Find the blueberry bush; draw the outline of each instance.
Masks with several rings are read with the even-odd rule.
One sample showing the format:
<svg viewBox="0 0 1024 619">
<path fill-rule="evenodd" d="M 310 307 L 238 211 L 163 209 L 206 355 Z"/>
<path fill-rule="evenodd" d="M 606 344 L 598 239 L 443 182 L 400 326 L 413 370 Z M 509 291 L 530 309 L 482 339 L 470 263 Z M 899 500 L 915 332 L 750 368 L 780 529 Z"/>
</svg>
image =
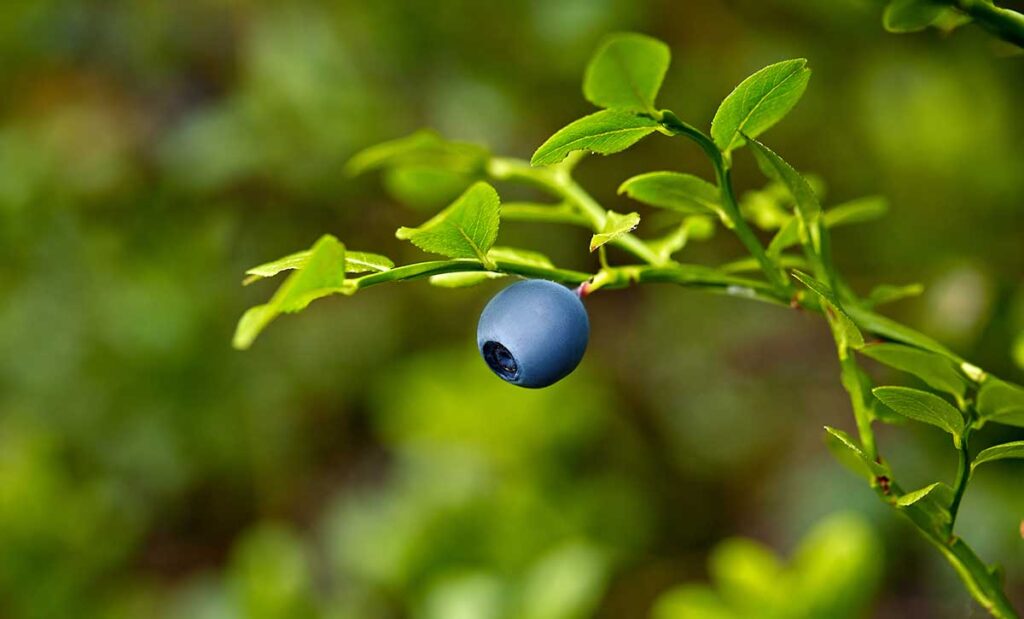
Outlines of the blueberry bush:
<svg viewBox="0 0 1024 619">
<path fill-rule="evenodd" d="M 245 350 L 278 315 L 302 311 L 314 300 L 338 294 L 348 296 L 380 284 L 419 279 L 444 288 L 469 286 L 499 277 L 545 280 L 574 288 L 578 296 L 660 282 L 822 315 L 834 340 L 840 380 L 849 396 L 854 432 L 825 426 L 824 439 L 836 457 L 868 483 L 880 500 L 909 521 L 951 565 L 975 601 L 996 618 L 1019 617 L 1003 590 L 1000 568 L 986 563 L 956 531 L 957 515 L 971 479 L 981 465 L 997 460 L 1024 458 L 1024 441 L 1012 441 L 976 450 L 974 437 L 991 423 L 1024 427 L 1024 389 L 967 361 L 936 340 L 885 316 L 878 307 L 921 292 L 921 286 L 884 283 L 865 293 L 855 290 L 835 267 L 830 246 L 836 228 L 876 219 L 885 208 L 871 197 L 824 209 L 813 177 L 804 176 L 764 141 L 762 136 L 797 105 L 812 74 L 803 58 L 773 63 L 745 79 L 721 102 L 707 133 L 656 103 L 671 57 L 667 45 L 641 34 L 624 33 L 608 37 L 586 66 L 582 94 L 598 110 L 564 126 L 540 146 L 529 161 L 492 154 L 485 147 L 451 140 L 426 130 L 366 149 L 347 162 L 349 175 L 381 171 L 389 184 L 414 203 L 453 198 L 448 206 L 419 226 L 398 228 L 395 236 L 442 258 L 397 266 L 386 256 L 348 247 L 332 235 L 324 235 L 310 248 L 248 270 L 246 283 L 288 273 L 268 302 L 247 310 L 236 327 L 234 346 Z M 714 175 L 711 179 L 667 168 L 623 178 L 618 193 L 661 212 L 658 221 L 670 223 L 658 236 L 634 234 L 642 222 L 639 213 L 608 210 L 573 179 L 588 153 L 612 155 L 652 136 L 682 138 L 706 155 Z M 905 487 L 875 440 L 877 424 L 926 423 L 945 433 L 959 463 L 951 479 L 937 479 L 919 488 Z M 569 334 L 563 308 L 546 317 L 517 320 L 519 309 L 499 300 L 519 284 L 498 295 L 496 313 L 481 321 L 481 334 L 496 320 L 504 320 L 544 358 L 566 354 L 530 386 L 549 384 L 574 367 L 586 334 Z M 497 244 L 502 221 L 571 226 L 588 230 L 598 266 L 589 272 L 561 268 L 535 250 Z M 747 253 L 723 264 L 695 264 L 675 259 L 686 246 L 709 237 L 718 226 L 735 235 Z M 759 201 L 738 200 L 733 184 L 734 160 L 751 155 L 768 184 Z M 867 358 L 918 379 L 918 386 L 876 385 L 861 365 Z M 488 349 L 483 338 L 480 351 L 499 375 L 513 382 L 518 370 L 515 351 Z M 528 186 L 549 196 L 549 201 L 500 201 L 495 186 Z M 905 30 L 911 9 L 920 12 L 928 3 L 895 1 L 886 14 L 887 26 Z M 993 522 L 1009 522 L 1013 515 L 992 513 Z M 995 9 L 969 3 L 980 15 Z M 766 244 L 756 228 L 772 231 Z"/>
</svg>

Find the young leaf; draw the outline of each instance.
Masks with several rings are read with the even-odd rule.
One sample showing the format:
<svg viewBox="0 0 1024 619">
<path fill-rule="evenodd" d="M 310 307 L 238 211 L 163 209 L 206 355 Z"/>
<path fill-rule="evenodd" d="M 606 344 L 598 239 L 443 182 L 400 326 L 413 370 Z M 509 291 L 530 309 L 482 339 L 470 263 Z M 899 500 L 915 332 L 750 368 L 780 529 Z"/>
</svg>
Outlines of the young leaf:
<svg viewBox="0 0 1024 619">
<path fill-rule="evenodd" d="M 799 243 L 800 220 L 796 217 L 791 217 L 779 230 L 771 240 L 766 250 L 767 255 L 774 260 L 778 260 L 784 250 Z"/>
<path fill-rule="evenodd" d="M 1024 441 L 1016 441 L 998 445 L 985 449 L 978 453 L 971 465 L 972 470 L 979 465 L 986 462 L 1003 459 L 1024 459 Z"/>
<path fill-rule="evenodd" d="M 488 184 L 481 181 L 472 186 L 447 208 L 417 228 L 401 227 L 396 233 L 397 238 L 409 241 L 425 251 L 455 258 L 475 258 L 489 267 L 493 265 L 487 254 L 497 237 L 500 218 L 500 202 L 497 192 Z"/>
<path fill-rule="evenodd" d="M 600 232 L 593 235 L 590 245 L 590 251 L 594 251 L 603 245 L 634 230 L 638 225 L 640 221 L 640 215 L 634 212 L 626 214 L 622 214 L 609 210 L 606 214 L 605 219 Z"/>
<path fill-rule="evenodd" d="M 888 343 L 870 344 L 858 350 L 860 353 L 888 366 L 914 375 L 933 388 L 951 394 L 959 401 L 965 396 L 968 384 L 965 378 L 957 371 L 955 366 L 948 358 L 935 353 L 900 344 Z"/>
<path fill-rule="evenodd" d="M 901 507 L 907 507 L 916 503 L 927 497 L 931 497 L 940 508 L 948 509 L 953 495 L 953 491 L 947 484 L 940 482 L 936 482 L 914 491 L 909 492 L 898 498 L 896 504 Z"/>
<path fill-rule="evenodd" d="M 318 298 L 339 292 L 349 292 L 345 279 L 345 247 L 334 237 L 326 234 L 314 244 L 305 263 L 289 276 L 278 289 L 267 304 L 250 308 L 239 321 L 233 340 L 234 348 L 247 349 L 263 329 L 279 314 L 301 311 L 312 301 Z"/>
<path fill-rule="evenodd" d="M 1006 382 L 990 376 L 982 385 L 978 395 L 977 410 L 982 419 L 1008 425 L 1024 427 L 1024 388 Z"/>
<path fill-rule="evenodd" d="M 720 200 L 720 192 L 716 186 L 698 177 L 688 174 L 664 171 L 659 171 L 642 174 L 629 178 L 620 185 L 618 192 L 645 204 L 689 214 L 719 213 L 721 209 Z"/>
<path fill-rule="evenodd" d="M 475 272 L 458 272 L 438 274 L 429 277 L 429 283 L 437 287 L 444 288 L 461 288 L 474 286 L 489 280 L 502 278 L 506 276 L 505 274 L 486 271 L 479 271 Z"/>
<path fill-rule="evenodd" d="M 590 61 L 585 72 L 583 89 L 585 98 L 598 107 L 615 108 L 639 112 L 654 112 L 654 102 L 670 62 L 670 50 L 663 42 L 645 35 L 630 33 L 624 33 L 609 36 Z"/>
<path fill-rule="evenodd" d="M 920 390 L 903 387 L 888 386 L 875 388 L 873 392 L 875 396 L 895 412 L 911 419 L 936 426 L 953 435 L 955 444 L 959 446 L 960 438 L 964 429 L 964 422 L 963 417 L 959 411 L 939 396 Z"/>
<path fill-rule="evenodd" d="M 793 271 L 793 276 L 818 296 L 823 305 L 823 309 L 837 339 L 841 346 L 857 348 L 864 345 L 863 336 L 858 328 L 843 308 L 828 286 L 805 273 L 798 271 Z"/>
<path fill-rule="evenodd" d="M 888 471 L 884 466 L 869 458 L 857 444 L 846 432 L 825 425 L 827 446 L 839 462 L 857 474 L 868 480 L 872 480 L 878 476 L 887 475 Z"/>
<path fill-rule="evenodd" d="M 494 262 L 498 262 L 537 267 L 554 269 L 554 265 L 548 257 L 538 252 L 507 247 L 492 247 L 487 256 Z M 505 274 L 485 271 L 463 272 L 445 273 L 431 276 L 429 280 L 432 285 L 447 288 L 457 288 L 473 286 L 488 280 L 505 277 Z"/>
<path fill-rule="evenodd" d="M 910 284 L 899 286 L 882 284 L 872 289 L 866 297 L 866 301 L 868 305 L 873 307 L 879 305 L 889 303 L 910 297 L 918 296 L 924 292 L 924 286 L 919 283 Z"/>
<path fill-rule="evenodd" d="M 376 169 L 404 166 L 427 166 L 465 173 L 481 171 L 489 156 L 487 150 L 477 145 L 445 140 L 434 131 L 425 129 L 404 137 L 374 145 L 354 155 L 346 164 L 346 172 L 351 175 L 357 175 Z"/>
<path fill-rule="evenodd" d="M 651 118 L 640 116 L 628 111 L 612 109 L 597 112 L 574 121 L 557 132 L 536 150 L 531 160 L 532 165 L 541 166 L 559 163 L 571 152 L 579 150 L 586 150 L 605 155 L 622 151 L 659 128 L 659 123 Z"/>
<path fill-rule="evenodd" d="M 778 122 L 794 107 L 806 88 L 810 75 L 806 59 L 793 59 L 770 65 L 753 74 L 738 85 L 735 90 L 726 97 L 718 109 L 712 122 L 711 135 L 716 145 L 725 153 L 743 144 L 745 137 L 755 138 Z"/>
<path fill-rule="evenodd" d="M 399 203 L 418 210 L 428 210 L 435 211 L 452 201 L 481 176 L 481 173 L 469 173 L 436 166 L 410 164 L 391 167 L 385 170 L 382 179 L 382 183 L 388 194 Z"/>
<path fill-rule="evenodd" d="M 938 0 L 892 0 L 883 13 L 883 24 L 886 30 L 896 33 L 916 32 L 924 29 L 939 18 L 949 3 Z"/>
<path fill-rule="evenodd" d="M 302 268 L 308 261 L 311 251 L 304 250 L 252 268 L 246 271 L 247 277 L 242 281 L 243 285 L 247 285 L 264 278 L 273 277 L 284 271 Z M 394 267 L 393 261 L 382 255 L 368 252 L 346 251 L 345 256 L 345 272 L 352 274 L 385 271 Z"/>
</svg>

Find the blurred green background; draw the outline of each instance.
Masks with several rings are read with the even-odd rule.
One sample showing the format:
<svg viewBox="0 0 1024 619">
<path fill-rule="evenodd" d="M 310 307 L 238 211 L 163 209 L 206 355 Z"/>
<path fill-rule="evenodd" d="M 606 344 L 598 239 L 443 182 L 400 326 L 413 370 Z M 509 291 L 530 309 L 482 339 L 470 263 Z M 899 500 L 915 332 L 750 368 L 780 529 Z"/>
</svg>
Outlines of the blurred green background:
<svg viewBox="0 0 1024 619">
<path fill-rule="evenodd" d="M 268 297 L 273 284 L 238 286 L 245 268 L 308 246 L 323 232 L 406 263 L 421 254 L 392 237 L 395 227 L 421 223 L 431 210 L 397 206 L 401 182 L 344 178 L 343 162 L 362 147 L 429 125 L 450 137 L 487 143 L 496 153 L 526 157 L 553 131 L 590 110 L 579 94 L 582 68 L 603 35 L 615 30 L 638 30 L 667 40 L 675 57 L 659 103 L 705 127 L 722 97 L 752 70 L 786 57 L 807 56 L 815 73 L 803 102 L 764 139 L 797 165 L 828 180 L 827 203 L 883 193 L 892 205 L 886 220 L 835 233 L 837 263 L 862 293 L 875 283 L 924 282 L 926 294 L 887 309 L 1005 379 L 1024 379 L 1024 62 L 975 28 L 899 36 L 882 31 L 879 2 L 795 0 L 588 0 L 261 2 L 250 0 L 7 0 L 0 13 L 0 359 L 0 618 L 543 619 L 685 617 L 981 617 L 948 565 L 823 448 L 822 425 L 852 426 L 829 335 L 813 316 L 661 286 L 599 294 L 589 302 L 594 335 L 577 373 L 550 390 L 515 390 L 491 375 L 474 350 L 475 317 L 500 284 L 441 291 L 422 281 L 319 302 L 299 316 L 282 318 L 245 354 L 228 346 L 242 310 Z M 1009 595 L 1024 609 L 1024 467 L 1001 462 L 977 474 L 965 500 L 959 527 L 984 558 L 1004 564 Z M 653 138 L 621 156 L 584 161 L 578 176 L 607 207 L 633 208 L 613 192 L 620 181 L 640 171 L 671 168 L 710 174 L 695 147 Z M 920 426 L 881 429 L 881 447 L 909 488 L 952 476 L 956 459 L 941 433 Z M 543 250 L 565 267 L 594 269 L 583 232 L 508 223 L 498 241 Z M 679 259 L 714 264 L 740 255 L 740 246 L 721 232 L 712 242 L 686 249 Z M 978 435 L 978 443 L 1024 438 L 1020 430 L 995 425 Z M 736 173 L 741 192 L 762 184 L 745 155 Z"/>
</svg>

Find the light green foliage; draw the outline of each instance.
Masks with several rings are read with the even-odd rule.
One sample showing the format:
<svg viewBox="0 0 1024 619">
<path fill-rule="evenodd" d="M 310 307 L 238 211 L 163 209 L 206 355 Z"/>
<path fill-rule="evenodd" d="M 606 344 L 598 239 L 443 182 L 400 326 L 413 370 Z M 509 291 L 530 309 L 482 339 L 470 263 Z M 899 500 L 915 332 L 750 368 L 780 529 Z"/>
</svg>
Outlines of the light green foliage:
<svg viewBox="0 0 1024 619">
<path fill-rule="evenodd" d="M 795 203 L 796 211 L 805 220 L 809 222 L 814 220 L 821 212 L 820 202 L 810 183 L 791 166 L 772 150 L 757 140 L 751 140 L 751 145 L 759 166 L 766 176 L 780 183 L 787 188 Z"/>
<path fill-rule="evenodd" d="M 401 227 L 396 233 L 397 238 L 409 241 L 425 251 L 455 258 L 475 258 L 486 265 L 494 264 L 486 255 L 497 238 L 500 219 L 500 202 L 497 192 L 485 182 L 478 182 L 472 186 L 450 206 L 417 228 Z"/>
<path fill-rule="evenodd" d="M 643 173 L 628 179 L 620 185 L 618 192 L 645 204 L 689 214 L 721 213 L 720 193 L 716 186 L 694 175 L 667 171 Z"/>
<path fill-rule="evenodd" d="M 600 111 L 576 120 L 554 134 L 536 150 L 530 162 L 535 166 L 553 165 L 560 162 L 573 151 L 584 150 L 607 155 L 625 150 L 660 127 L 658 122 L 648 117 L 638 115 L 632 112 L 614 109 Z"/>
<path fill-rule="evenodd" d="M 949 3 L 942 0 L 892 0 L 886 7 L 883 14 L 883 24 L 887 31 L 898 33 L 913 32 L 923 30 L 937 20 L 948 7 Z"/>
<path fill-rule="evenodd" d="M 755 138 L 778 122 L 796 105 L 807 86 L 810 76 L 806 59 L 793 59 L 770 65 L 758 71 L 743 81 L 723 100 L 712 121 L 711 134 L 716 145 L 726 153 L 743 144 L 746 138 Z"/>
<path fill-rule="evenodd" d="M 583 90 L 585 98 L 598 107 L 620 109 L 637 112 L 654 112 L 654 103 L 670 62 L 670 50 L 663 42 L 648 36 L 632 33 L 624 33 L 609 36 L 589 62 L 585 71 Z"/>
<path fill-rule="evenodd" d="M 893 302 L 907 298 L 921 295 L 924 291 L 924 285 L 917 283 L 901 285 L 902 286 L 883 284 L 877 286 L 870 291 L 865 300 L 868 305 L 875 306 Z"/>
<path fill-rule="evenodd" d="M 844 619 L 862 616 L 878 586 L 882 565 L 881 550 L 877 535 L 859 515 L 841 513 L 832 515 L 815 525 L 795 550 L 790 561 L 783 561 L 771 549 L 756 541 L 738 538 L 724 541 L 712 553 L 708 566 L 713 586 L 690 584 L 671 590 L 660 598 L 652 614 L 652 619 L 744 619 L 750 617 L 769 619 L 816 619 L 822 617 Z"/>
<path fill-rule="evenodd" d="M 474 144 L 452 142 L 444 139 L 432 130 L 420 130 L 408 136 L 374 145 L 354 155 L 346 165 L 346 172 L 353 176 L 375 170 L 408 166 L 431 168 L 440 168 L 463 173 L 472 173 L 480 170 L 488 157 L 487 150 Z"/>
<path fill-rule="evenodd" d="M 548 257 L 538 252 L 506 247 L 492 247 L 488 252 L 489 260 L 545 268 L 554 268 L 553 264 Z M 445 273 L 431 276 L 429 280 L 432 285 L 445 288 L 455 288 L 470 287 L 489 280 L 504 277 L 504 273 L 486 272 L 461 272 Z M 503 213 L 505 207 L 501 207 Z"/>
<path fill-rule="evenodd" d="M 633 230 L 639 225 L 640 217 L 637 213 L 620 214 L 609 210 L 606 214 L 602 225 L 599 232 L 593 235 L 590 244 L 589 248 L 591 252 Z"/>
<path fill-rule="evenodd" d="M 947 358 L 939 354 L 905 345 L 889 343 L 867 345 L 859 350 L 860 353 L 891 367 L 914 375 L 933 388 L 947 393 L 953 396 L 959 401 L 964 398 L 969 383 L 957 370 L 955 365 Z"/>
<path fill-rule="evenodd" d="M 919 502 L 927 497 L 933 497 L 947 508 L 949 504 L 949 500 L 952 496 L 952 489 L 947 485 L 941 482 L 936 482 L 917 490 L 909 492 L 901 496 L 897 500 L 897 505 L 901 507 L 906 507 Z"/>
<path fill-rule="evenodd" d="M 981 418 L 988 421 L 1021 427 L 1024 427 L 1024 388 L 990 376 L 982 385 L 978 393 L 977 410 Z"/>
<path fill-rule="evenodd" d="M 827 227 L 831 227 L 870 222 L 881 218 L 888 212 L 888 201 L 882 196 L 866 196 L 837 205 L 825 211 L 823 215 L 823 221 Z"/>
<path fill-rule="evenodd" d="M 964 430 L 964 420 L 962 414 L 950 404 L 940 397 L 925 391 L 910 388 L 893 386 L 875 388 L 873 392 L 876 397 L 895 412 L 911 419 L 938 427 L 954 436 L 954 441 L 958 446 Z"/>
<path fill-rule="evenodd" d="M 1004 459 L 1024 459 L 1024 441 L 1015 441 L 994 446 L 983 450 L 977 454 L 971 465 L 972 469 L 981 464 L 992 461 Z"/>
<path fill-rule="evenodd" d="M 300 311 L 315 299 L 339 292 L 345 292 L 345 248 L 337 239 L 329 235 L 324 235 L 311 249 L 305 264 L 290 275 L 278 289 L 267 304 L 256 306 L 247 310 L 239 322 L 232 342 L 236 348 L 245 349 L 249 347 L 261 331 L 280 313 L 290 313 Z"/>
<path fill-rule="evenodd" d="M 648 244 L 663 262 L 667 262 L 673 254 L 683 249 L 690 240 L 706 240 L 714 234 L 715 226 L 713 221 L 708 217 L 697 215 L 692 215 L 685 218 L 674 230 L 659 238 L 647 241 Z"/>
</svg>

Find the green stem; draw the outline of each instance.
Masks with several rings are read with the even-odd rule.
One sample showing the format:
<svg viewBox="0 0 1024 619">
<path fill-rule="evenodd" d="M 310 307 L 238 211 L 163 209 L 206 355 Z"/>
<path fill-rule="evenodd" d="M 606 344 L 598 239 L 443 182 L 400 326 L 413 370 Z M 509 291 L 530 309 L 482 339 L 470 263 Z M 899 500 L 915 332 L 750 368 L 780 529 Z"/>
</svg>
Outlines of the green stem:
<svg viewBox="0 0 1024 619">
<path fill-rule="evenodd" d="M 775 262 L 768 257 L 762 245 L 749 225 L 741 215 L 732 185 L 730 171 L 724 160 L 721 152 L 711 139 L 699 130 L 676 117 L 672 112 L 666 110 L 661 113 L 661 122 L 672 134 L 685 136 L 697 143 L 709 158 L 714 168 L 717 182 L 720 192 L 723 211 L 728 219 L 728 223 L 741 242 L 752 256 L 756 259 L 769 282 L 783 291 L 789 292 L 792 288 L 788 278 Z"/>
<path fill-rule="evenodd" d="M 568 169 L 558 168 L 534 168 L 527 161 L 511 158 L 495 157 L 488 162 L 487 173 L 492 179 L 502 181 L 518 181 L 540 188 L 574 205 L 581 216 L 588 222 L 590 229 L 596 233 L 603 227 L 606 211 L 600 204 L 572 179 Z M 634 235 L 627 233 L 612 241 L 611 244 L 625 250 L 649 264 L 658 265 L 668 264 L 643 241 Z"/>
<path fill-rule="evenodd" d="M 980 26 L 1001 39 L 1024 49 L 1024 15 L 1016 11 L 999 7 L 994 4 L 989 0 L 951 0 L 951 4 L 956 8 L 969 16 Z"/>
<path fill-rule="evenodd" d="M 966 427 L 963 435 L 960 440 L 960 447 L 958 453 L 958 461 L 957 474 L 953 489 L 954 493 L 949 509 L 950 517 L 949 528 L 949 534 L 952 535 L 960 504 L 964 495 L 970 475 L 970 465 L 971 463 L 968 450 L 968 441 L 972 426 L 970 422 Z"/>
</svg>

